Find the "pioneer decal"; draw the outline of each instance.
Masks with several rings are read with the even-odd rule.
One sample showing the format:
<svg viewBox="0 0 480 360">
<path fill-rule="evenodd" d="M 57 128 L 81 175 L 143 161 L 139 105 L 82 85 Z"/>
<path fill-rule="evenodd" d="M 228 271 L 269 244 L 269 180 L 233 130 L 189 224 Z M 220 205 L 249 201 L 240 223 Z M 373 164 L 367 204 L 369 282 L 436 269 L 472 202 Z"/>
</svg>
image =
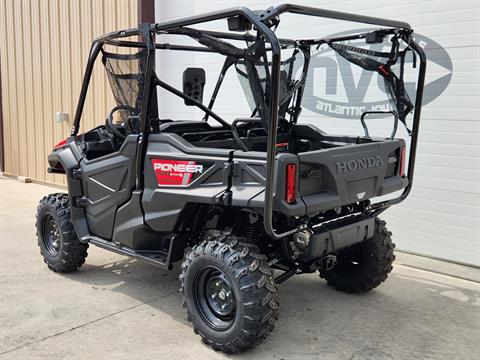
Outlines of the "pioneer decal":
<svg viewBox="0 0 480 360">
<path fill-rule="evenodd" d="M 159 159 L 151 159 L 156 176 L 158 185 L 189 185 L 191 182 L 195 174 L 199 174 L 203 172 L 203 165 L 198 164 L 194 161 L 181 160 Z"/>
<path fill-rule="evenodd" d="M 360 170 L 363 169 L 377 167 L 381 167 L 383 164 L 382 158 L 379 156 L 373 156 L 371 157 L 367 157 L 358 159 L 336 162 L 337 173 L 342 173 Z"/>
</svg>

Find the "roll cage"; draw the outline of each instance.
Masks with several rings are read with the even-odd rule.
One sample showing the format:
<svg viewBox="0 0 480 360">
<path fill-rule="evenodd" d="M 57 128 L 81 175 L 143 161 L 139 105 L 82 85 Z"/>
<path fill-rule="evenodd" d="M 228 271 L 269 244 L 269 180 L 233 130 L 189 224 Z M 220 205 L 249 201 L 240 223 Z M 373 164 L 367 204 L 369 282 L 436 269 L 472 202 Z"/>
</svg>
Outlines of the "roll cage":
<svg viewBox="0 0 480 360">
<path fill-rule="evenodd" d="M 221 40 L 240 40 L 255 44 L 260 38 L 264 43 L 263 53 L 270 52 L 269 66 L 268 91 L 265 101 L 262 117 L 267 134 L 266 175 L 264 214 L 264 224 L 267 234 L 274 238 L 282 238 L 303 229 L 304 224 L 280 234 L 273 229 L 273 182 L 275 164 L 278 115 L 281 104 L 279 100 L 281 58 L 281 50 L 287 48 L 299 48 L 304 52 L 307 64 L 303 71 L 302 78 L 291 91 L 297 92 L 293 115 L 294 121 L 298 118 L 308 65 L 310 47 L 348 40 L 367 38 L 371 33 L 355 34 L 334 38 L 317 38 L 298 40 L 278 38 L 274 32 L 280 21 L 280 14 L 289 13 L 361 23 L 386 27 L 378 30 L 380 35 L 393 34 L 407 43 L 410 50 L 418 56 L 419 68 L 412 127 L 410 133 L 411 138 L 407 176 L 408 184 L 401 195 L 396 198 L 372 204 L 368 210 L 376 215 L 389 207 L 404 200 L 408 195 L 412 185 L 426 67 L 426 58 L 422 48 L 410 38 L 413 31 L 408 23 L 398 21 L 333 11 L 298 5 L 284 4 L 261 11 L 255 11 L 242 7 L 212 12 L 202 15 L 154 24 L 141 24 L 136 28 L 112 32 L 94 40 L 90 51 L 71 133 L 72 140 L 79 131 L 80 121 L 95 61 L 104 45 L 139 48 L 147 49 L 145 65 L 145 77 L 140 114 L 140 126 L 136 164 L 136 189 L 143 189 L 143 170 L 149 127 L 149 116 L 152 88 L 158 85 L 179 96 L 186 97 L 183 93 L 158 79 L 154 74 L 155 49 L 184 51 L 214 52 L 231 57 L 236 51 Z M 239 23 L 248 23 L 257 35 L 246 33 L 197 30 L 189 27 L 195 25 L 221 19 L 237 19 Z M 194 103 L 205 112 L 204 120 L 213 117 L 225 127 L 231 127 L 211 110 L 225 73 L 233 63 L 226 61 L 222 69 L 208 106 L 198 103 Z M 195 39 L 204 46 L 189 46 L 155 42 L 155 37 L 162 34 L 183 34 L 191 37 L 202 36 L 203 40 Z M 125 41 L 124 38 L 138 35 L 141 41 Z"/>
</svg>

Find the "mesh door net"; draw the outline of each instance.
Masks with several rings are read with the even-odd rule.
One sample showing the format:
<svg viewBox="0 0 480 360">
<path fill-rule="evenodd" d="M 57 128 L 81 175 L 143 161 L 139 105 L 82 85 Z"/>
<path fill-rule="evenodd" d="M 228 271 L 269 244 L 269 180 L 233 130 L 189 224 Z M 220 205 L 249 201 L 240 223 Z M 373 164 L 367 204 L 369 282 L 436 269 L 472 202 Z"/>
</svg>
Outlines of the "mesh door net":
<svg viewBox="0 0 480 360">
<path fill-rule="evenodd" d="M 271 64 L 260 60 L 255 61 L 249 60 L 237 60 L 235 66 L 238 76 L 249 105 L 252 110 L 256 109 L 265 124 L 269 122 L 265 118 L 268 114 L 268 105 L 270 93 L 269 84 L 270 86 L 270 78 L 269 69 Z M 279 105 L 279 118 L 284 118 L 288 108 L 293 93 L 289 91 L 295 86 L 296 82 L 294 78 L 294 68 L 295 62 L 298 58 L 298 54 L 297 50 L 291 57 L 281 63 L 280 74 Z"/>
<path fill-rule="evenodd" d="M 134 109 L 136 114 L 140 113 L 142 102 L 143 91 L 145 82 L 145 77 L 143 69 L 146 59 L 147 50 L 142 50 L 134 54 L 116 54 L 102 51 L 102 63 L 104 64 L 115 101 L 119 105 L 127 105 Z M 128 116 L 123 113 L 119 116 Z"/>
<path fill-rule="evenodd" d="M 390 52 L 383 52 L 365 49 L 338 43 L 329 43 L 328 45 L 341 56 L 347 60 L 367 70 L 376 72 L 383 77 L 388 98 L 392 108 L 397 114 L 399 119 L 405 126 L 408 132 L 410 133 L 406 123 L 406 116 L 413 110 L 413 105 L 406 91 L 403 79 L 404 61 L 405 55 L 408 50 L 408 48 L 398 53 L 398 57 Z M 394 71 L 392 67 L 397 63 L 397 59 L 400 59 L 399 70 L 398 76 Z M 384 63 L 378 60 L 382 58 L 390 59 Z M 415 66 L 415 58 L 414 60 L 414 68 Z"/>
</svg>

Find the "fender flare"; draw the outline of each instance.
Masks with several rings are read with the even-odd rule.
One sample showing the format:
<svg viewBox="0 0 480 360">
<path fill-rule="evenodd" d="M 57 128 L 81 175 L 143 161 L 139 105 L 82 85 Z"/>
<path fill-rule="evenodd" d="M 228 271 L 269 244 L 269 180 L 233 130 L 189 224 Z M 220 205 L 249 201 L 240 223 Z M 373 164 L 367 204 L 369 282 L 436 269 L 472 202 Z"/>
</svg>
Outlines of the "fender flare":
<svg viewBox="0 0 480 360">
<path fill-rule="evenodd" d="M 67 182 L 69 202 L 70 203 L 71 221 L 78 237 L 81 242 L 88 242 L 87 238 L 90 236 L 88 225 L 86 220 L 85 211 L 83 207 L 77 205 L 77 200 L 83 197 L 83 191 L 81 178 L 76 171 L 79 169 L 82 157 L 73 141 L 69 143 L 61 149 L 55 149 L 48 157 L 48 162 L 50 166 L 50 169 L 56 169 L 56 171 L 48 171 L 55 173 L 65 173 Z"/>
</svg>

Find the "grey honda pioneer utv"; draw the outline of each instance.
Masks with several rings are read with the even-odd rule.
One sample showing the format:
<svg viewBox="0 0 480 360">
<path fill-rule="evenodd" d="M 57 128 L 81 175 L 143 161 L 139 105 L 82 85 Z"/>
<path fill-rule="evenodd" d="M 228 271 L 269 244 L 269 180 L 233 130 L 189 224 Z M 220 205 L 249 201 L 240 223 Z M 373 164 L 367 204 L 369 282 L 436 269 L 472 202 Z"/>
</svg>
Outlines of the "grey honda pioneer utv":
<svg viewBox="0 0 480 360">
<path fill-rule="evenodd" d="M 180 279 L 184 304 L 195 331 L 215 349 L 231 353 L 239 352 L 257 345 L 272 331 L 279 312 L 278 285 L 295 274 L 318 272 L 333 288 L 350 293 L 361 293 L 379 286 L 391 271 L 394 258 L 391 234 L 377 217 L 390 206 L 406 199 L 412 184 L 426 63 L 425 54 L 413 39 L 410 25 L 402 22 L 286 4 L 260 11 L 237 8 L 110 33 L 95 40 L 92 45 L 70 137 L 56 144 L 48 159 L 50 172 L 66 174 L 69 194 L 52 194 L 39 201 L 36 223 L 38 243 L 47 266 L 55 272 L 74 272 L 84 263 L 89 244 L 142 260 L 166 269 L 172 269 L 172 264 L 182 260 Z M 320 46 L 328 46 L 340 56 L 383 79 L 391 107 L 387 112 L 366 111 L 359 117 L 365 133 L 359 136 L 330 135 L 316 127 L 301 122 L 302 98 L 305 90 L 311 52 Z M 208 104 L 202 103 L 206 72 L 201 68 L 187 68 L 183 74 L 183 89 L 179 90 L 160 79 L 155 70 L 156 51 L 207 52 L 223 57 L 224 63 Z M 276 37 L 275 32 L 284 13 L 289 13 L 377 25 L 370 31 L 333 38 L 288 39 Z M 79 135 L 80 121 L 95 61 L 100 55 L 117 104 L 110 112 L 104 124 Z M 228 70 L 237 73 L 252 105 L 252 115 L 246 118 L 224 119 L 214 111 L 214 103 Z M 157 92 L 160 88 L 183 99 L 185 105 L 198 107 L 205 115 L 202 119 L 162 120 L 158 115 Z M 388 138 L 370 137 L 365 119 L 367 115 L 393 117 L 393 131 Z M 405 89 L 403 75 L 407 55 L 410 62 L 419 63 L 414 105 Z M 407 115 L 412 112 L 407 173 L 405 173 L 406 142 L 395 137 L 399 120 L 407 128 Z M 198 29 L 200 23 L 223 20 L 228 28 L 225 32 Z M 166 35 L 197 42 L 193 46 L 161 42 Z M 372 50 L 372 44 L 387 47 L 390 51 Z M 390 200 L 373 199 L 391 193 Z"/>
</svg>

